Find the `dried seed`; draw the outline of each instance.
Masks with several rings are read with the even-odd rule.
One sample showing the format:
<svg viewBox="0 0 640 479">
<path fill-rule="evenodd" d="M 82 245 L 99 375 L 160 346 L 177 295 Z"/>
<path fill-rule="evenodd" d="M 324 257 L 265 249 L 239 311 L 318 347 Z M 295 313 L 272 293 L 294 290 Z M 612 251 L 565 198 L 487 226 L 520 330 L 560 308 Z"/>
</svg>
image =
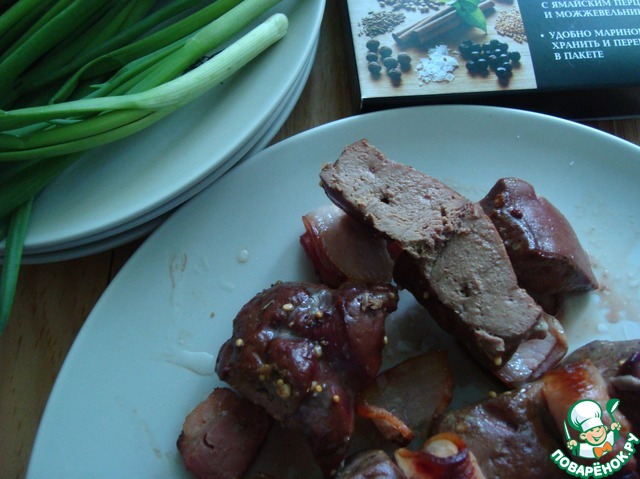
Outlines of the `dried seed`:
<svg viewBox="0 0 640 479">
<path fill-rule="evenodd" d="M 393 31 L 395 27 L 399 25 L 405 21 L 405 15 L 401 13 L 384 11 L 371 12 L 361 20 L 360 24 L 362 28 L 362 32 L 370 38 Z"/>
<path fill-rule="evenodd" d="M 291 386 L 287 384 L 280 380 L 279 379 L 276 385 L 278 394 L 281 398 L 286 399 L 291 397 Z"/>
<path fill-rule="evenodd" d="M 527 41 L 526 34 L 520 12 L 517 8 L 510 9 L 512 10 L 500 12 L 496 21 L 496 30 L 500 35 L 507 36 L 519 43 L 523 43 Z"/>
</svg>

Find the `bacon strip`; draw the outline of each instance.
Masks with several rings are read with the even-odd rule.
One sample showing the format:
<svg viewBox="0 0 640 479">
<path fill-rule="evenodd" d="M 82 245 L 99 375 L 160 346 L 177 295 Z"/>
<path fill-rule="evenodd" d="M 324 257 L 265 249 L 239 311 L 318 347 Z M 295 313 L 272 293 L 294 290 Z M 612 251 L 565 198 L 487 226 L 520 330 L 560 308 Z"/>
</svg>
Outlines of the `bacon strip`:
<svg viewBox="0 0 640 479">
<path fill-rule="evenodd" d="M 391 281 L 393 264 L 388 253 L 385 240 L 374 235 L 373 231 L 356 222 L 334 205 L 326 205 L 306 214 L 302 219 L 306 232 L 300 236 L 301 245 L 311 260 L 317 274 L 322 282 L 332 287 L 336 287 L 346 281 L 369 283 L 387 283 Z"/>
</svg>

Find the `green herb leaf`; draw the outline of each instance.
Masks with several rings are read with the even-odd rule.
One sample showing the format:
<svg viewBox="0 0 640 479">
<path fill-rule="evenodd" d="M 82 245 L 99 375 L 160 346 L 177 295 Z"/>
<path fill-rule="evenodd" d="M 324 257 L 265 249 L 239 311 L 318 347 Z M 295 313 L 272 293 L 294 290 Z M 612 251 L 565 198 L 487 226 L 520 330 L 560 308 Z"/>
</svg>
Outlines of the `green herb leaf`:
<svg viewBox="0 0 640 479">
<path fill-rule="evenodd" d="M 479 0 L 456 0 L 448 4 L 456 10 L 457 14 L 463 22 L 472 27 L 478 28 L 482 30 L 486 33 L 487 31 L 486 17 L 479 7 Z"/>
<path fill-rule="evenodd" d="M 33 198 L 31 198 L 14 212 L 9 219 L 6 234 L 5 255 L 0 278 L 0 335 L 5 328 L 9 319 L 15 295 L 19 273 L 20 265 L 22 257 L 23 245 L 31 213 Z"/>
</svg>

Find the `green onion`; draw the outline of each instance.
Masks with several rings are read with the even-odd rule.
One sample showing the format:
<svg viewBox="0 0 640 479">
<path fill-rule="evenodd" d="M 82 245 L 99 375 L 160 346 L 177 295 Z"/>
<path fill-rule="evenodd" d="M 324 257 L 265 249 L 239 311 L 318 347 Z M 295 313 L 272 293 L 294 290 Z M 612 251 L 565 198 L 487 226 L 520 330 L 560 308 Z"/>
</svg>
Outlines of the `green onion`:
<svg viewBox="0 0 640 479">
<path fill-rule="evenodd" d="M 286 17 L 273 17 L 264 23 L 265 27 L 258 27 L 248 36 L 240 39 L 207 62 L 172 81 L 140 93 L 113 97 L 83 99 L 56 104 L 9 111 L 0 110 L 0 131 L 12 130 L 36 123 L 89 113 L 97 113 L 102 111 L 138 108 L 143 109 L 161 109 L 182 106 L 196 98 L 216 84 L 234 73 L 286 33 L 287 25 Z M 245 26 L 251 18 L 255 18 L 280 0 L 247 0 L 219 20 L 232 21 L 236 31 Z M 200 31 L 201 35 L 193 37 L 181 46 L 180 52 L 194 57 L 193 47 L 201 56 L 220 43 L 220 37 L 212 26 L 220 24 L 213 22 L 208 28 Z M 230 28 L 224 32 L 228 34 L 235 29 Z M 209 40 L 209 44 L 200 44 Z"/>
<path fill-rule="evenodd" d="M 12 175 L 0 182 L 0 218 L 8 216 L 13 211 L 30 198 L 35 196 L 55 178 L 79 158 L 82 154 L 76 153 L 59 157 L 44 161 L 36 161 L 29 163 L 25 163 L 25 167 L 13 173 Z"/>
<path fill-rule="evenodd" d="M 29 13 L 38 6 L 31 0 L 20 0 L 0 15 L 0 32 L 10 32 L 16 40 L 0 52 L 0 91 L 14 91 L 14 97 L 4 99 L 4 104 L 29 105 L 0 111 L 0 239 L 6 234 L 5 259 L 0 286 L 0 332 L 6 323 L 13 300 L 26 230 L 34 197 L 88 150 L 126 137 L 151 125 L 200 96 L 228 78 L 286 34 L 288 27 L 286 15 L 275 14 L 241 37 L 236 36 L 248 25 L 276 4 L 280 0 L 219 0 L 187 15 L 187 10 L 202 4 L 202 0 L 176 0 L 158 11 L 147 15 L 155 0 L 140 0 L 133 5 L 123 1 L 97 2 L 90 0 L 45 0 L 50 8 L 37 16 Z M 68 64 L 86 42 L 88 53 L 80 55 L 82 62 L 68 70 Z M 88 80 L 105 77 L 98 85 L 90 86 Z M 201 59 L 215 52 L 213 57 L 198 65 Z"/>
<path fill-rule="evenodd" d="M 181 14 L 186 10 L 198 4 L 204 0 L 177 0 L 129 27 L 109 40 L 92 48 L 88 48 L 72 62 L 58 70 L 52 71 L 37 64 L 32 71 L 25 73 L 24 77 L 19 80 L 16 88 L 25 94 L 39 89 L 55 81 L 73 74 L 75 84 L 82 76 L 96 75 L 117 69 L 130 61 L 176 40 L 180 34 L 193 33 L 181 31 L 175 32 L 176 27 L 172 25 L 155 33 L 158 43 L 149 45 L 147 40 L 141 43 L 132 41 L 139 38 L 146 32 L 156 27 L 171 18 Z M 215 19 L 200 10 L 192 15 L 198 18 L 205 17 L 210 21 Z M 88 64 L 103 56 L 101 69 Z M 111 58 L 118 55 L 117 51 L 131 52 L 131 57 Z M 164 37 L 162 32 L 169 35 Z M 142 49 L 146 44 L 147 50 Z M 84 70 L 90 70 L 87 74 Z M 219 0 L 213 4 L 218 4 Z M 133 47 L 129 45 L 138 45 Z"/>
<path fill-rule="evenodd" d="M 94 119 L 98 122 L 90 130 L 97 130 L 98 133 L 64 142 L 36 148 L 20 151 L 4 152 L 0 153 L 0 160 L 29 160 L 50 158 L 77 152 L 81 152 L 124 138 L 149 126 L 174 111 L 178 107 L 148 112 L 140 110 L 128 110 L 124 112 L 111 112 Z M 125 121 L 116 124 L 112 127 L 114 115 Z M 79 128 L 84 125 L 78 124 Z M 92 120 L 84 120 L 88 122 Z"/>
<path fill-rule="evenodd" d="M 4 48 L 0 60 L 4 60 L 8 55 L 24 44 L 25 41 L 45 23 L 56 15 L 70 3 L 70 0 L 63 1 L 47 2 L 43 2 L 45 8 L 34 5 L 38 1 L 28 0 L 21 0 L 5 15 L 8 16 L 14 15 L 20 17 L 20 21 L 15 21 L 11 27 L 19 37 L 7 48 Z M 37 15 L 33 16 L 33 10 L 38 11 Z"/>
<path fill-rule="evenodd" d="M 36 123 L 67 117 L 81 117 L 85 114 L 119 110 L 143 110 L 147 111 L 164 110 L 174 110 L 190 102 L 238 70 L 286 32 L 287 24 L 285 16 L 275 15 L 248 35 L 238 40 L 211 59 L 200 66 L 171 81 L 142 92 L 111 97 L 85 99 L 56 104 L 11 111 L 0 111 L 0 130 L 14 129 Z M 0 161 L 19 161 L 50 157 L 88 149 L 119 139 L 124 136 L 106 134 L 90 136 L 81 140 L 69 141 L 41 148 L 24 149 L 16 148 L 10 151 L 0 152 Z M 104 119 L 97 116 L 97 122 Z M 37 131 L 34 136 L 41 133 Z"/>
<path fill-rule="evenodd" d="M 86 51 L 102 44 L 117 34 L 130 22 L 134 22 L 147 13 L 143 8 L 137 8 L 142 2 L 132 2 L 128 0 L 119 0 L 105 12 L 101 14 L 97 20 L 80 34 L 55 48 L 40 61 L 30 69 L 29 73 L 21 78 L 20 82 L 23 86 L 36 78 L 40 78 L 47 72 L 60 72 Z M 154 0 L 141 4 L 147 9 L 153 6 Z M 47 77 L 46 81 L 51 82 L 60 74 Z M 39 87 L 43 86 L 41 81 Z"/>
<path fill-rule="evenodd" d="M 146 54 L 152 53 L 185 37 L 219 17 L 243 0 L 217 0 L 216 2 L 157 32 L 149 34 L 137 41 L 100 55 L 95 55 L 101 49 L 94 49 L 92 60 L 77 66 L 73 71 L 77 70 L 73 76 L 68 79 L 62 90 L 54 98 L 55 102 L 69 99 L 71 93 L 82 78 L 94 78 L 99 75 L 115 70 L 124 66 Z M 23 88 L 30 91 L 33 87 L 33 83 L 38 86 L 38 79 L 42 85 L 43 74 L 50 69 L 46 64 L 39 69 L 37 67 L 31 74 L 25 76 Z M 59 70 L 64 74 L 69 68 Z"/>
<path fill-rule="evenodd" d="M 4 331 L 9 319 L 15 294 L 21 261 L 24 238 L 25 238 L 33 203 L 33 199 L 30 199 L 17 209 L 13 214 L 8 224 L 6 237 L 5 252 L 0 280 L 0 334 Z"/>
<path fill-rule="evenodd" d="M 143 67 L 130 62 L 127 74 L 123 78 L 117 75 L 97 89 L 95 93 L 89 96 L 104 96 L 102 92 L 133 93 L 142 91 L 159 85 L 175 77 L 233 36 L 240 29 L 245 27 L 251 21 L 280 1 L 274 0 L 259 2 L 245 2 L 238 5 L 239 0 L 219 0 L 212 5 L 220 7 L 209 11 L 216 17 L 225 10 L 226 13 L 202 28 L 189 37 L 183 38 L 173 44 L 170 53 L 161 59 L 153 66 L 146 64 Z M 120 50 L 109 58 L 120 57 L 120 61 L 126 61 L 122 57 L 126 48 Z M 127 82 L 133 77 L 137 78 L 133 82 L 133 86 L 126 88 Z M 153 35 L 138 43 L 155 39 Z M 189 26 L 194 23 L 191 17 L 184 20 L 189 20 Z M 234 4 L 238 6 L 229 11 L 228 8 Z M 135 65 L 139 70 L 130 68 Z M 142 70 L 143 76 L 139 78 Z M 152 67 L 152 71 L 146 71 Z"/>
<path fill-rule="evenodd" d="M 5 134 L 0 134 L 0 151 L 18 151 L 29 150 L 62 144 L 88 137 L 116 128 L 121 125 L 130 123 L 138 120 L 149 114 L 146 110 L 121 110 L 109 112 L 80 121 L 74 121 L 45 129 L 38 130 L 34 133 L 22 136 L 16 136 Z"/>
<path fill-rule="evenodd" d="M 39 58 L 61 41 L 68 32 L 76 29 L 103 5 L 103 2 L 91 0 L 76 0 L 56 14 L 50 21 L 41 26 L 32 33 L 29 38 L 12 51 L 4 58 L 0 58 L 0 91 L 10 91 L 13 81 L 30 66 L 35 59 Z"/>
<path fill-rule="evenodd" d="M 54 0 L 21 0 L 12 5 L 9 9 L 0 16 L 0 52 L 4 52 L 10 45 L 14 44 L 17 40 L 35 21 L 43 12 L 49 9 Z"/>
</svg>

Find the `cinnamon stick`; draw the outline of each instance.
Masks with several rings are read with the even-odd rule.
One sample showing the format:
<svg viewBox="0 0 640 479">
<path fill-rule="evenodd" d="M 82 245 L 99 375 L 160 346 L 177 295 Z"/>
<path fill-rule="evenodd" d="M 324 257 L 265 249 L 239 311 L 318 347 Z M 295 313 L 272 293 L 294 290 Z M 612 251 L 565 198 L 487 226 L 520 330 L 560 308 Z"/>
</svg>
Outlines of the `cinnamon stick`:
<svg viewBox="0 0 640 479">
<path fill-rule="evenodd" d="M 392 34 L 395 41 L 402 45 L 408 43 L 415 42 L 419 44 L 423 44 L 434 38 L 445 33 L 462 24 L 462 21 L 453 7 L 447 7 L 436 14 L 424 19 L 401 31 Z M 494 7 L 495 3 L 491 0 L 487 0 L 480 3 L 478 7 L 484 12 Z"/>
<path fill-rule="evenodd" d="M 427 16 L 421 19 L 417 22 L 398 31 L 392 34 L 395 41 L 399 43 L 409 40 L 408 36 L 413 31 L 425 24 L 433 21 L 437 19 L 450 12 L 455 10 L 453 7 L 447 6 L 442 8 L 435 13 Z"/>
</svg>

